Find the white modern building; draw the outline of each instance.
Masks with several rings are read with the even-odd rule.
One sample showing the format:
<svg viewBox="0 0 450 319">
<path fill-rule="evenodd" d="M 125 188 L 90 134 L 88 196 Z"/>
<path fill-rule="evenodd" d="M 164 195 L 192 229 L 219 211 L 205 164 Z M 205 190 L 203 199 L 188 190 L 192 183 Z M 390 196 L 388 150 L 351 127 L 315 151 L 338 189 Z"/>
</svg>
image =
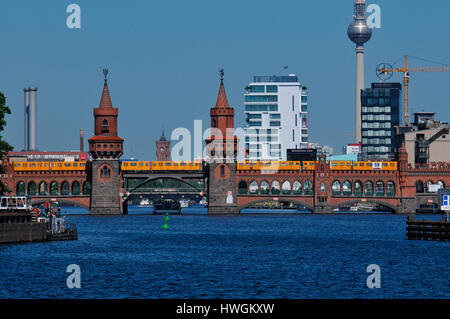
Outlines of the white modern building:
<svg viewBox="0 0 450 319">
<path fill-rule="evenodd" d="M 245 144 L 247 151 L 246 159 L 251 161 L 262 160 L 286 160 L 286 153 L 287 149 L 293 149 L 308 148 L 308 133 L 307 122 L 308 100 L 307 88 L 301 85 L 295 73 L 288 76 L 255 76 L 252 82 L 246 88 L 244 96 L 244 102 L 246 117 L 245 140 Z"/>
</svg>

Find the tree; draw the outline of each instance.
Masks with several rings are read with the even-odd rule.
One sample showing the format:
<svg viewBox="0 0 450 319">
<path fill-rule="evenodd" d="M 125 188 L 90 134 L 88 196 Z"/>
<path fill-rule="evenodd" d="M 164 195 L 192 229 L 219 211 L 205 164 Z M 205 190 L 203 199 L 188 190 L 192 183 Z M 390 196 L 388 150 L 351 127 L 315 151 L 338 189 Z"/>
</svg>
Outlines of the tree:
<svg viewBox="0 0 450 319">
<path fill-rule="evenodd" d="M 2 132 L 3 132 L 6 125 L 5 114 L 11 114 L 11 110 L 6 104 L 6 99 L 3 93 L 0 91 L 0 158 L 1 162 L 0 169 L 0 174 L 6 174 L 6 166 L 4 165 L 3 160 L 7 153 L 13 150 L 13 147 L 3 140 Z M 0 179 L 0 195 L 11 192 L 7 188 Z"/>
</svg>

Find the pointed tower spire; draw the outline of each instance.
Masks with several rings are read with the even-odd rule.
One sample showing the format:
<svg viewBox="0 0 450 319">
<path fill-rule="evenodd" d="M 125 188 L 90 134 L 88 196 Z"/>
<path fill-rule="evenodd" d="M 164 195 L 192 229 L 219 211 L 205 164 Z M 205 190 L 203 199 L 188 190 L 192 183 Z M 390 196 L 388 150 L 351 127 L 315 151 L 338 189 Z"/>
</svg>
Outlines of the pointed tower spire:
<svg viewBox="0 0 450 319">
<path fill-rule="evenodd" d="M 220 71 L 221 81 L 220 85 L 219 92 L 216 104 L 216 108 L 228 108 L 229 106 L 227 98 L 223 81 L 224 75 L 224 71 L 222 68 Z"/>
<path fill-rule="evenodd" d="M 104 81 L 104 86 L 100 103 L 100 108 L 111 108 L 112 106 L 112 104 L 109 92 L 108 83 L 107 84 L 108 79 L 107 77 L 109 72 L 108 69 L 103 69 L 103 73 L 105 77 Z"/>
</svg>

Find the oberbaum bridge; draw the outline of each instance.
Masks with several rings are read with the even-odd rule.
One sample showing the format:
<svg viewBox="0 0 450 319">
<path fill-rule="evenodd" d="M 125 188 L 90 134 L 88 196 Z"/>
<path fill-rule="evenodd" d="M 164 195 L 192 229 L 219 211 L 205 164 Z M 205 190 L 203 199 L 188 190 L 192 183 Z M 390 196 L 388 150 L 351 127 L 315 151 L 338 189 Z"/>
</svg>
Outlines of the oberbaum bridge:
<svg viewBox="0 0 450 319">
<path fill-rule="evenodd" d="M 445 163 L 416 166 L 409 165 L 404 143 L 399 151 L 395 170 L 332 169 L 325 156 L 320 155 L 310 170 L 299 166 L 291 168 L 268 170 L 252 169 L 250 165 L 237 162 L 236 157 L 239 142 L 236 136 L 212 136 L 206 139 L 207 150 L 217 159 L 230 157 L 234 160 L 207 162 L 203 161 L 197 170 L 121 170 L 120 158 L 123 153 L 123 139 L 118 136 L 117 124 L 118 118 L 118 109 L 112 106 L 106 75 L 99 108 L 94 108 L 95 135 L 89 139 L 89 150 L 92 160 L 87 162 L 82 170 L 15 171 L 13 162 L 3 163 L 7 166 L 6 181 L 13 195 L 27 195 L 34 204 L 53 200 L 62 205 L 66 204 L 79 206 L 90 210 L 91 214 L 100 215 L 116 215 L 127 214 L 130 199 L 144 196 L 148 198 L 190 198 L 198 201 L 202 197 L 207 197 L 209 214 L 238 214 L 242 209 L 255 207 L 262 203 L 283 203 L 305 208 L 315 213 L 331 213 L 333 209 L 358 203 L 376 204 L 398 214 L 414 213 L 419 205 L 431 201 L 438 203 L 437 195 L 424 193 L 424 187 L 429 181 L 450 186 L 450 163 Z M 229 106 L 222 75 L 216 106 L 210 109 L 211 128 L 226 132 L 234 132 L 234 109 Z M 158 180 L 176 180 L 187 186 L 180 189 L 149 189 L 148 183 Z M 203 180 L 202 186 L 192 183 L 191 180 Z"/>
</svg>

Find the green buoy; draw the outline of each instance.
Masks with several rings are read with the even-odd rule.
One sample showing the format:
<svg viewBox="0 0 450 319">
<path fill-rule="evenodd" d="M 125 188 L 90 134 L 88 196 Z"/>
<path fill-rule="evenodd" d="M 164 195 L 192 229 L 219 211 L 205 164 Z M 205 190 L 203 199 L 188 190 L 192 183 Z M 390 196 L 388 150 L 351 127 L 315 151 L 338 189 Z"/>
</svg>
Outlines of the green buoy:
<svg viewBox="0 0 450 319">
<path fill-rule="evenodd" d="M 166 213 L 166 216 L 164 220 L 164 225 L 162 227 L 163 230 L 165 230 L 169 229 L 168 222 L 170 219 L 169 215 L 170 214 Z"/>
</svg>

